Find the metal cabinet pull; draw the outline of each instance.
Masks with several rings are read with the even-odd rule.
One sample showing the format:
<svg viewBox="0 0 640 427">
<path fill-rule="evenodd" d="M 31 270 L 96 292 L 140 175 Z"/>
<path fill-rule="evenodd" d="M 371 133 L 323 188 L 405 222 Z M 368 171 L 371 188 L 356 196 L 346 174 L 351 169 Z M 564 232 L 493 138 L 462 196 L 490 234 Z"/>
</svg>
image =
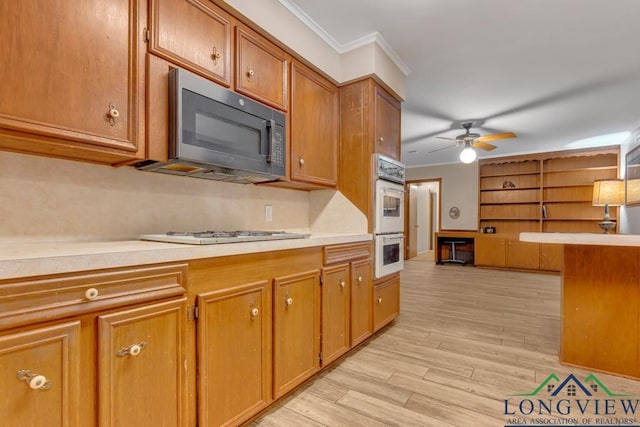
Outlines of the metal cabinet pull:
<svg viewBox="0 0 640 427">
<path fill-rule="evenodd" d="M 36 374 L 29 370 L 19 370 L 17 373 L 17 378 L 21 381 L 23 381 L 27 383 L 31 389 L 45 391 L 51 389 L 52 385 L 51 381 L 44 376 L 40 374 Z"/>
<path fill-rule="evenodd" d="M 123 357 L 128 355 L 131 356 L 135 356 L 139 355 L 142 350 L 143 349 L 147 346 L 147 342 L 140 342 L 140 343 L 121 348 L 116 354 L 119 357 Z"/>
</svg>

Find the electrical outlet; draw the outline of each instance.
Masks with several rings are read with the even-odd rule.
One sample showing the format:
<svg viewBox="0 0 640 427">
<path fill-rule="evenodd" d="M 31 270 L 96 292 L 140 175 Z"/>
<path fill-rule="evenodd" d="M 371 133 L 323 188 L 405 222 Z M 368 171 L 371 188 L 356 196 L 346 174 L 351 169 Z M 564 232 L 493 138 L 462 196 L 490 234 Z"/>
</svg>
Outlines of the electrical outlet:
<svg viewBox="0 0 640 427">
<path fill-rule="evenodd" d="M 268 204 L 266 204 L 265 207 L 265 221 L 267 222 L 271 222 L 273 218 L 273 212 L 272 205 Z"/>
</svg>

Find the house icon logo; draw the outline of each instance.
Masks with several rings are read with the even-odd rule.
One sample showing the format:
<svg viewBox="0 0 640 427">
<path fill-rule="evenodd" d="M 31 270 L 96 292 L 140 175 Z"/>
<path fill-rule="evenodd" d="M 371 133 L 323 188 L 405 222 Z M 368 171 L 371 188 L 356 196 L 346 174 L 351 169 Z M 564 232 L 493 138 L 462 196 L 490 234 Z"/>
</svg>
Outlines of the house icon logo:
<svg viewBox="0 0 640 427">
<path fill-rule="evenodd" d="M 537 396 L 542 393 L 546 393 L 551 397 L 558 397 L 562 396 L 569 397 L 576 397 L 580 396 L 587 397 L 592 397 L 603 394 L 612 397 L 625 397 L 631 395 L 625 394 L 619 394 L 611 392 L 595 375 L 591 374 L 586 377 L 584 382 L 579 380 L 574 374 L 570 374 L 561 382 L 558 376 L 552 373 L 531 393 L 517 394 L 511 396 Z"/>
<path fill-rule="evenodd" d="M 505 427 L 511 427 L 521 425 L 558 425 L 591 426 L 614 425 L 632 427 L 640 427 L 640 400 L 632 395 L 614 392 L 592 373 L 582 380 L 572 373 L 563 378 L 551 373 L 533 391 L 526 393 L 513 394 L 504 400 L 504 408 L 503 415 L 507 418 Z"/>
</svg>

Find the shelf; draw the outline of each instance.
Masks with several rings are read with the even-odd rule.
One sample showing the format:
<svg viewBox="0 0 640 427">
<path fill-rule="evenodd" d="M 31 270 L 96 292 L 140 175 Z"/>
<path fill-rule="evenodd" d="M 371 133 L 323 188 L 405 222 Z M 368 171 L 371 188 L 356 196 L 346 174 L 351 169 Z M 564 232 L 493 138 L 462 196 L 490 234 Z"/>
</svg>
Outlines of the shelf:
<svg viewBox="0 0 640 427">
<path fill-rule="evenodd" d="M 542 187 L 536 186 L 538 187 L 527 187 L 507 188 L 495 188 L 483 189 L 479 190 L 482 192 L 489 191 L 508 191 L 527 190 L 538 190 Z"/>
<path fill-rule="evenodd" d="M 587 203 L 592 203 L 592 199 L 588 199 L 590 200 L 544 200 L 543 199 L 542 204 L 555 204 L 564 203 L 568 204 Z"/>
<path fill-rule="evenodd" d="M 602 217 L 598 218 L 542 218 L 543 221 L 600 221 L 598 222 L 604 221 Z M 618 219 L 614 218 L 609 219 L 614 222 Z"/>
<path fill-rule="evenodd" d="M 504 206 L 505 205 L 538 205 L 541 203 L 538 201 L 518 201 L 514 202 L 481 202 L 480 204 L 481 206 L 488 205 Z"/>
<path fill-rule="evenodd" d="M 540 220 L 540 218 L 530 218 L 532 217 L 526 218 L 505 217 L 498 218 L 494 217 L 486 217 L 481 219 L 481 221 L 536 221 L 536 222 Z"/>
<path fill-rule="evenodd" d="M 546 174 L 554 173 L 571 172 L 591 171 L 602 170 L 609 170 L 613 169 L 617 170 L 617 166 L 612 165 L 612 166 L 589 167 L 581 168 L 558 169 L 556 170 L 544 170 L 543 173 Z"/>
<path fill-rule="evenodd" d="M 481 175 L 478 177 L 483 178 L 502 177 L 517 176 L 532 175 L 536 175 L 540 174 L 540 170 L 535 172 L 526 172 L 520 173 L 516 172 L 512 173 L 496 174 L 487 174 Z"/>
<path fill-rule="evenodd" d="M 544 189 L 557 188 L 570 188 L 589 187 L 593 187 L 593 184 L 569 184 L 567 185 L 546 185 L 543 187 Z"/>
</svg>

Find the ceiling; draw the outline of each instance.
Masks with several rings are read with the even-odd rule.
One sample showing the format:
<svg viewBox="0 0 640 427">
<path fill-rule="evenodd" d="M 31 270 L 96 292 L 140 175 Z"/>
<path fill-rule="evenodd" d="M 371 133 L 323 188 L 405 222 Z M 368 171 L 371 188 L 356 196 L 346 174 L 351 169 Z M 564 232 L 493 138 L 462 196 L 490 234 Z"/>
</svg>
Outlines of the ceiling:
<svg viewBox="0 0 640 427">
<path fill-rule="evenodd" d="M 409 69 L 402 122 L 402 160 L 409 166 L 457 163 L 461 148 L 436 136 L 453 137 L 462 133 L 461 123 L 469 121 L 476 123 L 472 131 L 483 135 L 512 131 L 519 137 L 492 142 L 497 148 L 489 153 L 477 150 L 480 158 L 616 144 L 623 142 L 640 124 L 640 0 L 279 0 L 297 6 L 332 38 L 337 46 L 347 46 L 357 40 L 377 32 Z"/>
</svg>

